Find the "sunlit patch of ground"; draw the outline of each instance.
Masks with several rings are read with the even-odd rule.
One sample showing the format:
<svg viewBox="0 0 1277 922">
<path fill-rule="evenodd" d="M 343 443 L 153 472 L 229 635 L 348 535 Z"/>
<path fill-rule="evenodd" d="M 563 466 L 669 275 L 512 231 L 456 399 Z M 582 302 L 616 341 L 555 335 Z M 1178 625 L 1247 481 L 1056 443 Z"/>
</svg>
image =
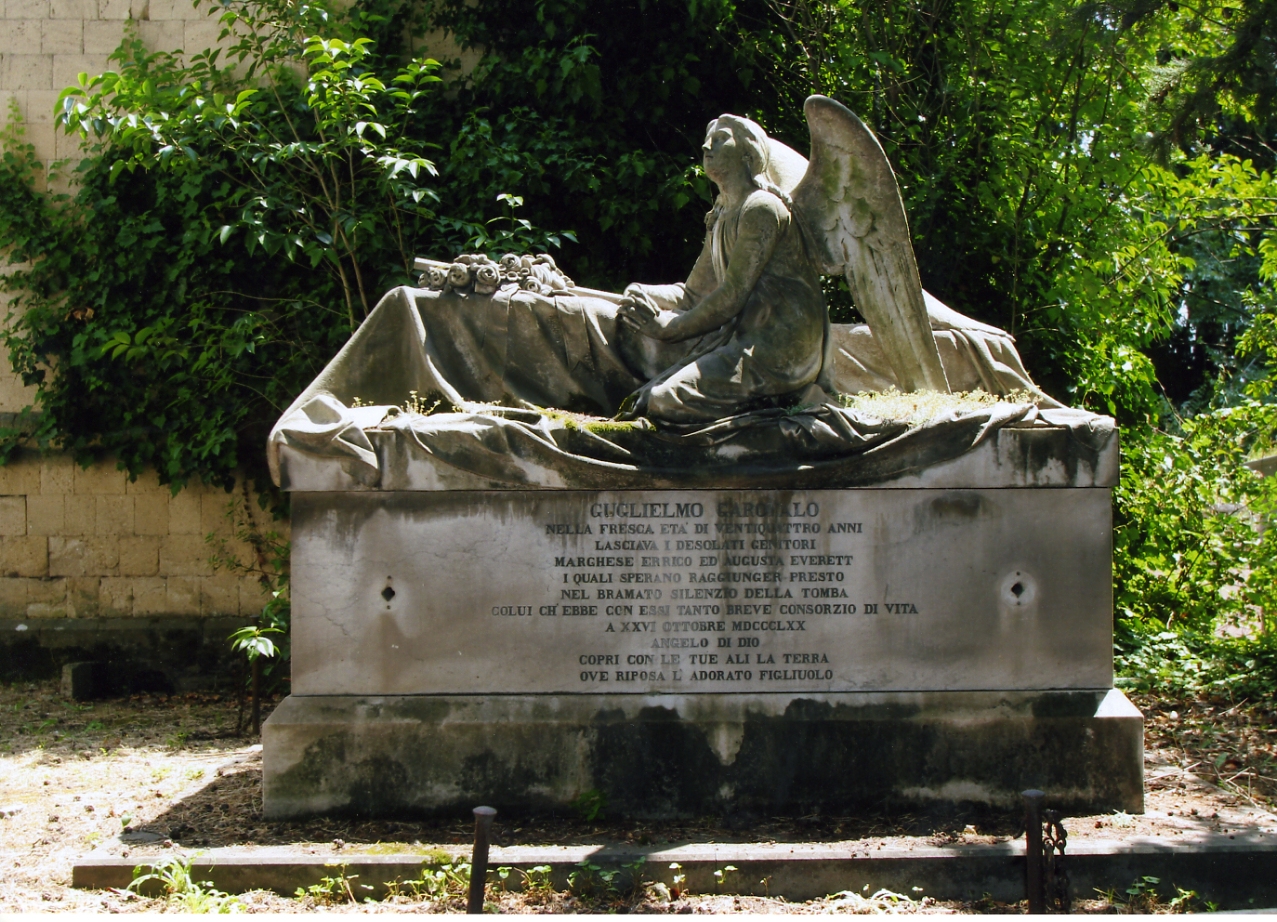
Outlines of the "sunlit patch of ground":
<svg viewBox="0 0 1277 922">
<path fill-rule="evenodd" d="M 462 821 L 373 822 L 327 819 L 282 823 L 264 821 L 260 808 L 261 756 L 252 739 L 236 734 L 236 702 L 213 695 L 150 697 L 79 703 L 61 698 L 54 683 L 20 684 L 0 689 L 0 911 L 152 911 L 181 905 L 122 893 L 71 890 L 71 863 L 89 850 L 149 860 L 217 847 L 291 846 L 307 853 L 338 857 L 346 853 L 435 849 L 457 856 L 468 855 L 473 826 Z M 1277 816 L 1272 811 L 1275 714 L 1263 706 L 1136 698 L 1147 717 L 1147 814 L 1067 818 L 1070 843 L 1142 835 L 1175 839 L 1206 832 L 1246 839 L 1277 832 Z M 837 842 L 851 854 L 871 855 L 878 849 L 1004 841 L 1018 834 L 1018 816 L 993 814 L 770 817 L 740 816 L 648 823 L 617 819 L 593 822 L 574 817 L 497 817 L 502 845 L 628 844 L 657 845 L 697 842 Z M 488 898 L 506 912 L 562 912 L 624 910 L 639 912 L 926 912 L 1022 912 L 1023 906 L 993 902 L 934 902 L 924 894 L 845 893 L 810 902 L 714 894 L 671 894 L 657 886 L 581 895 L 544 888 L 528 893 L 503 892 L 494 884 Z M 406 892 L 375 904 L 351 903 L 339 893 L 291 898 L 260 892 L 235 896 L 242 909 L 265 911 L 460 911 L 465 897 L 455 886 L 447 896 L 425 897 Z M 1169 910 L 1165 897 L 1078 894 L 1080 911 Z M 1200 906 L 1208 893 L 1177 908 Z"/>
</svg>

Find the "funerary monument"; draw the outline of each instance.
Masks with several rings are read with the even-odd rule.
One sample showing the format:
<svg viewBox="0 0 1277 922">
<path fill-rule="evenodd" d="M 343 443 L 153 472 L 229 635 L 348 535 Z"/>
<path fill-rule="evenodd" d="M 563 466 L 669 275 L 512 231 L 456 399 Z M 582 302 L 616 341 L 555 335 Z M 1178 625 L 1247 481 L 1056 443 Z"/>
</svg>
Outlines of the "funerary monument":
<svg viewBox="0 0 1277 922">
<path fill-rule="evenodd" d="M 449 264 L 421 260 L 421 287 L 393 290 L 274 429 L 270 461 L 293 506 L 293 691 L 264 725 L 264 811 L 273 818 L 324 812 L 388 815 L 466 810 L 479 802 L 516 810 L 562 809 L 583 797 L 636 817 L 1015 803 L 1024 788 L 1042 787 L 1061 808 L 1142 810 L 1142 717 L 1112 683 L 1110 493 L 1119 473 L 1113 420 L 1062 407 L 1033 385 L 1008 334 L 954 312 L 922 290 L 899 190 L 881 146 L 859 118 L 833 100 L 809 98 L 810 161 L 744 119 L 724 114 L 707 127 L 704 168 L 718 189 L 701 255 L 684 284 L 631 284 L 622 295 L 577 288 L 548 257 L 466 255 Z M 830 325 L 820 276 L 844 274 L 867 325 Z"/>
</svg>

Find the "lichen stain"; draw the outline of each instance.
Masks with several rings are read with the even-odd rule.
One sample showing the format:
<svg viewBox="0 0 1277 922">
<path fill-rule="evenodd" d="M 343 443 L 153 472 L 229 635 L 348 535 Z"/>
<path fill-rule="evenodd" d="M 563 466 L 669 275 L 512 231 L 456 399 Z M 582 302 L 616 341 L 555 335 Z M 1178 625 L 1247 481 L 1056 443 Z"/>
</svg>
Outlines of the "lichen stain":
<svg viewBox="0 0 1277 922">
<path fill-rule="evenodd" d="M 965 527 L 978 520 L 994 518 L 1000 513 L 997 505 L 982 494 L 974 491 L 948 491 L 937 497 L 921 502 L 914 508 L 914 535 L 928 533 L 940 527 Z"/>
</svg>

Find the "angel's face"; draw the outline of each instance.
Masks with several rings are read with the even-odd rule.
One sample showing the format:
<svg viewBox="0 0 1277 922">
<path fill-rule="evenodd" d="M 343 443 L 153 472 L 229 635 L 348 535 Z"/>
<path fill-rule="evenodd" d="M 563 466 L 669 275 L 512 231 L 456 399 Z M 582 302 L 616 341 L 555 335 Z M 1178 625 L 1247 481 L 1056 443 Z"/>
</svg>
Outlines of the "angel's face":
<svg viewBox="0 0 1277 922">
<path fill-rule="evenodd" d="M 745 150 L 736 140 L 734 133 L 728 128 L 715 123 L 711 125 L 702 146 L 703 156 L 703 164 L 706 175 L 713 181 L 719 184 L 743 176 L 747 181 L 749 176 Z"/>
</svg>

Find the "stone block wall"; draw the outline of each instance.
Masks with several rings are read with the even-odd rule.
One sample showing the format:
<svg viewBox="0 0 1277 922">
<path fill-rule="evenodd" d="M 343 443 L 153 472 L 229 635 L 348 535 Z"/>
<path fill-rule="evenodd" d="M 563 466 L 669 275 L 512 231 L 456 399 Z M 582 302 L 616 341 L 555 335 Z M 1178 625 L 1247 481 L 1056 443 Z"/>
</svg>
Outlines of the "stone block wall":
<svg viewBox="0 0 1277 922">
<path fill-rule="evenodd" d="M 77 141 L 54 131 L 53 112 L 60 90 L 76 83 L 79 72 L 94 74 L 107 70 L 107 57 L 121 43 L 127 21 L 132 20 L 147 47 L 155 50 L 202 49 L 215 45 L 221 26 L 208 7 L 194 8 L 188 0 L 0 0 L 0 125 L 9 119 L 11 101 L 15 101 L 25 123 L 27 139 L 35 145 L 39 158 L 47 162 L 77 155 Z"/>
<path fill-rule="evenodd" d="M 150 51 L 184 51 L 191 54 L 215 46 L 222 27 L 218 20 L 221 9 L 212 3 L 193 7 L 191 0 L 0 0 L 0 127 L 9 121 L 11 101 L 16 102 L 25 124 L 27 140 L 34 144 L 39 158 L 48 164 L 59 158 L 76 158 L 79 149 L 77 140 L 54 130 L 53 111 L 62 89 L 75 84 L 79 73 L 99 74 L 107 69 L 107 58 L 119 45 L 131 20 L 139 37 Z M 462 74 L 471 71 L 481 56 L 476 50 L 463 51 L 444 33 L 432 33 L 413 42 L 415 51 L 443 60 L 459 60 Z"/>
<path fill-rule="evenodd" d="M 69 657 L 166 657 L 173 671 L 206 658 L 199 649 L 225 651 L 226 624 L 256 614 L 266 600 L 256 580 L 211 569 L 207 534 L 230 535 L 231 525 L 224 512 L 231 495 L 194 485 L 174 496 L 151 475 L 132 483 L 110 460 L 85 471 L 67 457 L 30 455 L 0 467 L 0 676 L 26 674 L 33 659 L 42 660 L 40 675 Z M 41 184 L 50 185 L 47 169 L 55 161 L 79 156 L 79 142 L 55 130 L 54 108 L 61 90 L 76 83 L 79 73 L 101 74 L 131 25 L 149 50 L 196 52 L 214 45 L 221 30 L 215 5 L 193 6 L 190 0 L 0 0 L 0 130 L 9 124 L 14 107 L 46 171 Z M 0 425 L 8 424 L 34 397 L 0 355 Z M 461 51 L 446 35 L 436 34 L 414 43 L 418 51 L 441 59 L 460 59 L 463 73 L 472 69 L 479 55 Z M 0 323 L 5 321 L 11 298 L 0 292 Z M 65 188 L 66 173 L 53 183 Z"/>
<path fill-rule="evenodd" d="M 0 622 L 78 619 L 247 617 L 258 612 L 266 599 L 255 580 L 212 568 L 207 534 L 229 536 L 232 529 L 225 513 L 230 494 L 196 485 L 174 495 L 151 474 L 131 483 L 111 460 L 84 470 L 69 457 L 29 455 L 0 467 Z M 78 155 L 78 142 L 55 130 L 53 112 L 59 93 L 83 72 L 95 74 L 108 69 L 108 56 L 121 43 L 130 20 L 147 46 L 155 50 L 201 49 L 213 46 L 222 27 L 206 5 L 195 9 L 189 0 L 0 0 L 0 126 L 8 123 L 15 103 L 27 138 L 44 164 Z M 0 360 L 0 417 L 18 412 L 32 401 L 33 392 Z M 8 297 L 0 294 L 0 321 L 8 313 Z"/>
<path fill-rule="evenodd" d="M 83 469 L 66 456 L 19 458 L 0 469 L 0 620 L 180 615 L 248 617 L 258 613 L 268 597 L 254 578 L 212 568 L 209 560 L 215 549 L 206 536 L 225 538 L 243 561 L 249 559 L 247 547 L 230 539 L 234 528 L 226 514 L 228 503 L 243 503 L 242 495 L 201 487 L 186 488 L 175 496 L 152 475 L 131 482 L 109 462 Z"/>
</svg>

